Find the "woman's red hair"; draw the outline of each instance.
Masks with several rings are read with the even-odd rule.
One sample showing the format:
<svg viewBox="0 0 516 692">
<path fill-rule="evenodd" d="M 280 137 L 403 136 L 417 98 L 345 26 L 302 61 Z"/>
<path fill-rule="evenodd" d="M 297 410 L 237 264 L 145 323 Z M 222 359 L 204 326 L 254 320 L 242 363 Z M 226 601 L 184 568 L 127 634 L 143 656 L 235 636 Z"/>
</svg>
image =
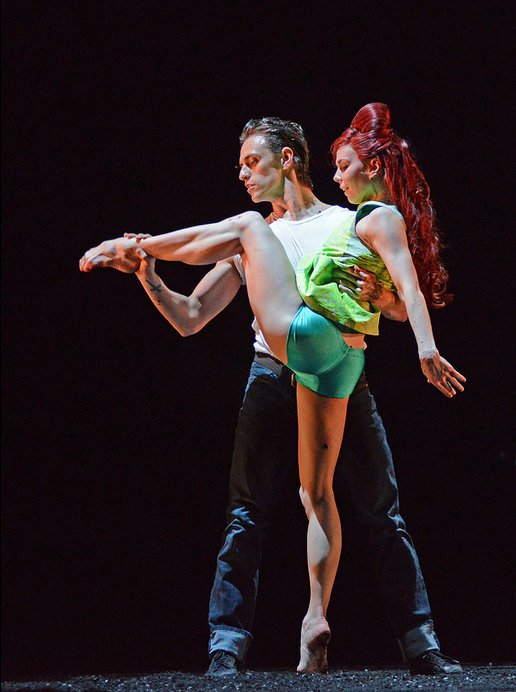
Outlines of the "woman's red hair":
<svg viewBox="0 0 516 692">
<path fill-rule="evenodd" d="M 408 243 L 418 277 L 421 290 L 428 304 L 435 308 L 443 307 L 452 300 L 452 295 L 446 292 L 448 275 L 440 259 L 441 242 L 435 224 L 435 215 L 428 184 L 409 149 L 408 143 L 392 131 L 389 107 L 382 103 L 370 103 L 360 109 L 353 119 L 350 125 L 332 144 L 331 151 L 335 163 L 338 149 L 349 143 L 363 162 L 378 157 L 382 164 L 383 179 L 391 200 L 403 216 L 406 224 Z"/>
</svg>

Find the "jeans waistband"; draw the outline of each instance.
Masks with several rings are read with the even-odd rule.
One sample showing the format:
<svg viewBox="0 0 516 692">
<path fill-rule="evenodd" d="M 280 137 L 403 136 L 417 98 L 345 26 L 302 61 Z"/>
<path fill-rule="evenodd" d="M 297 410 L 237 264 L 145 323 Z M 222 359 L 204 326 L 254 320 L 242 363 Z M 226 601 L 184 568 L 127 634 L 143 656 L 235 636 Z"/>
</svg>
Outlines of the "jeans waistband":
<svg viewBox="0 0 516 692">
<path fill-rule="evenodd" d="M 266 367 L 276 374 L 281 379 L 287 379 L 293 387 L 295 384 L 295 374 L 287 366 L 277 359 L 267 354 L 256 352 L 254 359 L 257 363 Z"/>
</svg>

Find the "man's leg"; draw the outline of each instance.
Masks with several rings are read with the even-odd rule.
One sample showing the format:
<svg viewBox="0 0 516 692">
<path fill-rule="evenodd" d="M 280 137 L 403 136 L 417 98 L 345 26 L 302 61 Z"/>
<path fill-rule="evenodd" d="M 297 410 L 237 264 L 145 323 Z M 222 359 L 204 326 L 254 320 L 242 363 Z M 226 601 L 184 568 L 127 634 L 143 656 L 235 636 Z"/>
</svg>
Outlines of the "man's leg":
<svg viewBox="0 0 516 692">
<path fill-rule="evenodd" d="M 295 390 L 291 385 L 287 369 L 282 369 L 285 375 L 281 377 L 254 361 L 237 425 L 230 478 L 230 501 L 227 512 L 227 525 L 224 533 L 223 544 L 217 558 L 216 572 L 209 605 L 209 623 L 210 629 L 209 654 L 216 668 L 215 653 L 221 651 L 229 653 L 242 664 L 251 641 L 263 540 L 271 519 L 272 511 L 278 502 L 288 473 L 292 474 L 293 482 L 297 482 L 297 427 Z"/>
<path fill-rule="evenodd" d="M 391 453 L 382 421 L 376 409 L 376 404 L 363 375 L 349 401 L 347 422 L 340 465 L 345 481 L 345 492 L 352 514 L 363 530 L 366 554 L 373 569 L 380 597 L 384 605 L 393 631 L 400 645 L 404 659 L 410 660 L 412 672 L 430 673 L 441 672 L 459 672 L 460 666 L 440 653 L 440 645 L 434 630 L 427 591 L 416 551 L 399 510 L 398 488 Z M 427 656 L 430 651 L 439 653 Z"/>
</svg>

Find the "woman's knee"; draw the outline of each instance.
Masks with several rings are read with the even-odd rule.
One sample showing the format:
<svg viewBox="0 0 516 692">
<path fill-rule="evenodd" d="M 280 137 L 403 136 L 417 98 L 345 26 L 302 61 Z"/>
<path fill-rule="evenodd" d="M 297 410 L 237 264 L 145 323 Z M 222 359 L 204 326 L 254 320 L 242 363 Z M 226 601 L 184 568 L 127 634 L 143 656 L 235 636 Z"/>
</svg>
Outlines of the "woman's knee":
<svg viewBox="0 0 516 692">
<path fill-rule="evenodd" d="M 254 232 L 268 228 L 268 225 L 262 216 L 259 212 L 250 210 L 226 219 L 228 223 L 241 234 L 249 231 Z"/>
<path fill-rule="evenodd" d="M 270 227 L 260 213 L 255 211 L 247 211 L 229 219 L 232 228 L 237 234 L 244 248 L 255 245 L 269 236 L 273 236 Z"/>
</svg>

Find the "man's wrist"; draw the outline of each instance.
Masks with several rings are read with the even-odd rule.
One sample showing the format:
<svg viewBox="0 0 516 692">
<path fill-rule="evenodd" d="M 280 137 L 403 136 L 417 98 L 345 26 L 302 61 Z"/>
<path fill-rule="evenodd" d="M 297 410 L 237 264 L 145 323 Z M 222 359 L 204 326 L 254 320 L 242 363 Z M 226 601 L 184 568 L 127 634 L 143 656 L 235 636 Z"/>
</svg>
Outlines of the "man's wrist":
<svg viewBox="0 0 516 692">
<path fill-rule="evenodd" d="M 372 303 L 380 310 L 385 310 L 385 309 L 393 306 L 396 302 L 396 295 L 386 289 L 382 285 L 379 297 Z"/>
<path fill-rule="evenodd" d="M 138 269 L 135 273 L 140 279 L 153 281 L 154 282 L 159 282 L 160 280 L 156 273 L 154 269 L 152 268 L 146 263 L 141 262 Z"/>
</svg>

